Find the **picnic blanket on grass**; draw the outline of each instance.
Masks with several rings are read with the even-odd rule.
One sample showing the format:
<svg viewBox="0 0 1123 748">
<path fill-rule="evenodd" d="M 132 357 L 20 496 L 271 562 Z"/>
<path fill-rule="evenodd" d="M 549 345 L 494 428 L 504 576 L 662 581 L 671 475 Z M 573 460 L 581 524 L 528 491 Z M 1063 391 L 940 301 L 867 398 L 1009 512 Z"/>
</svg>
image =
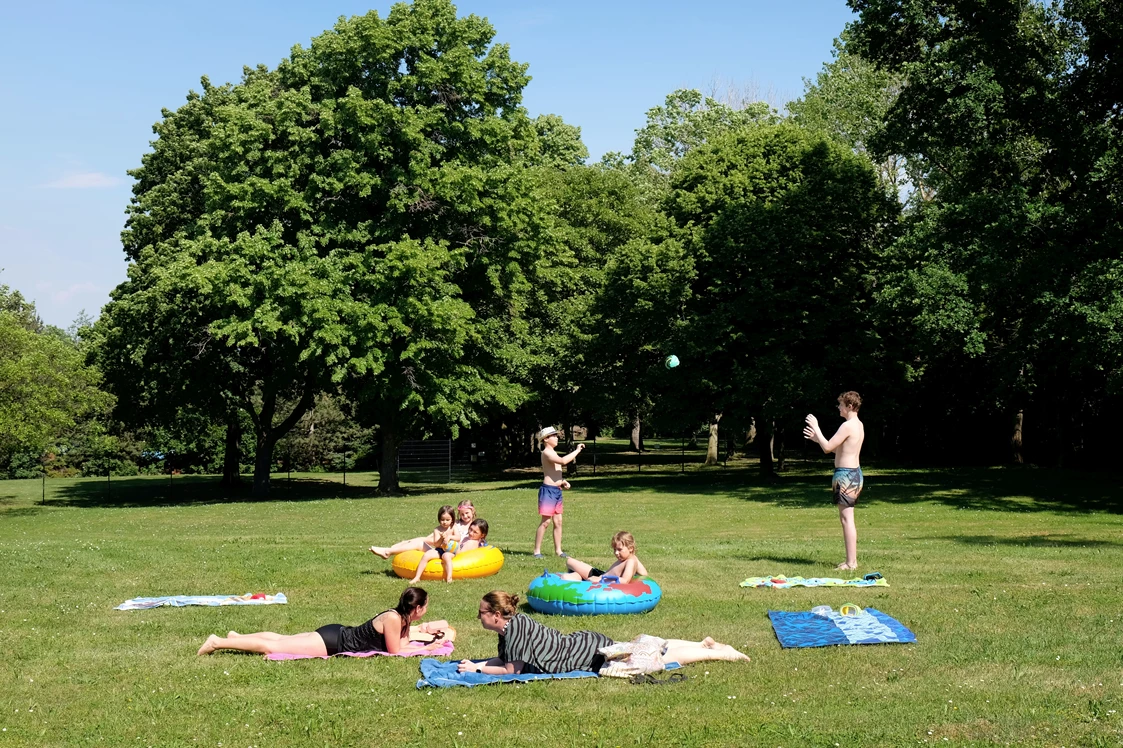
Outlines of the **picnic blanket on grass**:
<svg viewBox="0 0 1123 748">
<path fill-rule="evenodd" d="M 845 580 L 837 578 L 827 578 L 815 577 L 807 578 L 798 576 L 792 577 L 779 576 L 751 577 L 746 579 L 740 583 L 740 587 L 766 587 L 780 589 L 787 589 L 795 587 L 871 587 L 876 586 L 883 587 L 889 585 L 879 572 L 873 572 L 860 578 Z"/>
<path fill-rule="evenodd" d="M 455 661 L 442 662 L 435 659 L 427 658 L 420 662 L 421 677 L 416 684 L 416 688 L 433 687 L 443 688 L 458 686 L 473 686 L 496 683 L 519 682 L 548 679 L 598 678 L 598 674 L 590 671 L 574 671 L 553 674 L 529 673 L 502 675 L 494 675 L 471 672 L 460 673 L 457 669 L 459 663 Z M 473 662 L 485 663 L 486 659 Z"/>
<path fill-rule="evenodd" d="M 892 617 L 872 608 L 866 608 L 862 614 L 845 616 L 833 611 L 824 617 L 810 612 L 767 611 L 776 635 L 783 648 L 816 647 L 853 644 L 916 643 L 916 637 L 909 629 Z"/>
<path fill-rule="evenodd" d="M 165 606 L 175 607 L 198 606 L 268 605 L 279 604 L 287 604 L 287 598 L 282 592 L 271 595 L 260 593 L 247 593 L 241 596 L 221 595 L 181 595 L 130 599 L 115 608 L 117 610 L 142 610 Z"/>
<path fill-rule="evenodd" d="M 317 656 L 296 654 L 274 653 L 265 655 L 265 659 L 274 661 L 308 659 L 329 659 L 333 657 L 345 657 L 364 658 L 376 656 L 388 656 L 411 657 L 424 655 L 435 656 L 449 656 L 455 649 L 452 641 L 444 641 L 436 648 L 427 650 L 419 648 L 411 651 L 395 653 L 391 653 L 380 651 L 350 652 L 341 652 L 335 655 L 327 656 Z"/>
</svg>

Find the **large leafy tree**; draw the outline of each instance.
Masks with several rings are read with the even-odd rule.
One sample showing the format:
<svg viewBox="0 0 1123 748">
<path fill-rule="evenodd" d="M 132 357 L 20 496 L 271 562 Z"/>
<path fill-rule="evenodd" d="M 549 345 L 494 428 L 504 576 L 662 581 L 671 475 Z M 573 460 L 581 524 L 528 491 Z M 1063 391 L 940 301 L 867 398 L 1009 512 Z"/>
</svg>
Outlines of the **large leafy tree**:
<svg viewBox="0 0 1123 748">
<path fill-rule="evenodd" d="M 870 152 L 870 143 L 883 129 L 889 107 L 894 103 L 904 84 L 903 76 L 879 67 L 848 49 L 849 34 L 845 33 L 833 43 L 832 60 L 826 63 L 813 81 L 805 78 L 805 91 L 800 98 L 788 103 L 787 107 L 792 121 L 809 130 L 823 134 L 871 158 L 877 166 L 882 179 L 892 192 L 913 197 L 914 201 L 928 197 L 922 166 L 915 157 L 911 159 L 896 153 L 876 156 Z"/>
<path fill-rule="evenodd" d="M 776 113 L 764 102 L 746 102 L 744 106 L 737 108 L 706 95 L 696 89 L 679 89 L 669 93 L 662 104 L 647 110 L 645 125 L 637 130 L 632 150 L 628 155 L 612 152 L 602 158 L 606 165 L 626 169 L 647 200 L 658 205 L 664 198 L 669 187 L 670 175 L 680 159 L 693 149 L 705 144 L 721 134 L 755 124 L 777 121 Z"/>
<path fill-rule="evenodd" d="M 139 171 L 124 242 L 133 265 L 100 319 L 101 360 L 117 390 L 141 400 L 175 396 L 209 404 L 216 411 L 238 406 L 251 418 L 256 444 L 254 492 L 266 494 L 275 444 L 313 404 L 317 394 L 342 385 L 352 394 L 360 415 L 378 424 L 384 447 L 380 488 L 397 490 L 396 447 L 410 431 L 467 425 L 492 401 L 514 406 L 525 394 L 507 375 L 520 353 L 521 316 L 534 275 L 547 220 L 526 181 L 524 163 L 537 144 L 534 128 L 520 104 L 527 66 L 512 62 L 485 19 L 458 16 L 448 0 L 419 0 L 394 6 L 385 20 L 374 13 L 341 21 L 306 48 L 297 47 L 276 69 L 248 69 L 240 85 L 205 88 L 156 127 L 158 138 Z"/>
<path fill-rule="evenodd" d="M 915 400 L 933 406 L 906 413 L 911 419 L 945 424 L 931 432 L 928 447 L 947 442 L 946 434 L 984 434 L 988 456 L 1011 435 L 1020 460 L 1023 423 L 1039 457 L 1057 459 L 1098 444 L 1090 425 L 1117 412 L 1122 371 L 1123 267 L 1119 258 L 1121 162 L 1119 61 L 1120 23 L 1108 4 L 1078 0 L 1049 4 L 1020 0 L 851 0 L 860 17 L 851 30 L 852 49 L 907 82 L 870 147 L 881 153 L 917 153 L 925 162 L 935 199 L 915 216 L 893 255 L 897 271 L 885 278 L 881 298 L 893 317 L 907 321 L 902 330 L 919 391 Z"/>
<path fill-rule="evenodd" d="M 105 413 L 113 399 L 100 390 L 98 372 L 85 364 L 80 342 L 57 328 L 43 325 L 32 303 L 6 286 L 0 284 L 0 471 L 8 473 L 13 459 L 26 455 L 36 459 L 89 418 Z"/>
<path fill-rule="evenodd" d="M 838 143 L 790 124 L 758 126 L 730 133 L 690 152 L 673 174 L 667 207 L 694 267 L 694 276 L 679 347 L 691 365 L 691 377 L 683 377 L 679 394 L 709 411 L 743 423 L 756 419 L 764 473 L 773 471 L 770 446 L 774 422 L 781 425 L 836 389 L 860 382 L 876 365 L 877 341 L 868 319 L 877 254 L 894 229 L 898 204 L 884 189 L 869 161 Z"/>
<path fill-rule="evenodd" d="M 602 163 L 626 175 L 636 187 L 639 201 L 656 211 L 647 228 L 622 247 L 624 253 L 610 262 L 611 280 L 597 306 L 598 329 L 596 363 L 612 385 L 602 390 L 600 411 L 616 413 L 632 424 L 632 442 L 636 449 L 642 448 L 642 422 L 653 412 L 666 378 L 654 364 L 670 351 L 682 312 L 684 285 L 693 272 L 691 261 L 683 257 L 680 243 L 657 248 L 671 233 L 661 211 L 670 191 L 672 177 L 686 154 L 730 132 L 777 121 L 777 114 L 764 102 L 743 101 L 741 106 L 731 106 L 695 89 L 680 89 L 669 93 L 662 104 L 648 110 L 644 126 L 639 128 L 630 154 L 608 153 Z M 711 418 L 716 433 L 717 420 L 712 413 L 700 417 L 692 408 L 690 414 L 679 414 L 680 419 Z M 651 312 L 668 315 L 661 318 Z"/>
</svg>

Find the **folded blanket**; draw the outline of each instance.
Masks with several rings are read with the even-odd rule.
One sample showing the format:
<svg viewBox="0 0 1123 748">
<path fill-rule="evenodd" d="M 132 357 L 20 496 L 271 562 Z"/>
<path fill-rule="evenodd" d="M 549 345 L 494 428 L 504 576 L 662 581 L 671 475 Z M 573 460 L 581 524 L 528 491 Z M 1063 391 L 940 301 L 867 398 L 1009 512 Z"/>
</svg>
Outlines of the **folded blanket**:
<svg viewBox="0 0 1123 748">
<path fill-rule="evenodd" d="M 426 658 L 421 661 L 420 668 L 422 676 L 416 683 L 416 688 L 433 687 L 443 688 L 457 686 L 473 686 L 485 684 L 513 682 L 526 682 L 534 680 L 551 679 L 597 678 L 597 673 L 586 671 L 574 671 L 552 674 L 525 674 L 495 675 L 471 672 L 458 673 L 458 661 L 442 662 L 434 659 Z M 480 663 L 487 662 L 480 659 Z"/>
<path fill-rule="evenodd" d="M 813 578 L 776 576 L 764 577 L 751 577 L 741 582 L 740 587 L 767 587 L 779 589 L 787 589 L 795 587 L 824 587 L 828 586 L 855 587 L 890 586 L 879 572 L 873 572 L 860 578 L 845 580 L 837 578 Z"/>
<path fill-rule="evenodd" d="M 787 648 L 814 647 L 855 644 L 902 643 L 916 643 L 916 637 L 910 630 L 894 618 L 872 608 L 866 608 L 862 614 L 845 616 L 833 611 L 826 615 L 819 615 L 809 612 L 768 611 L 776 635 L 782 647 Z"/>
<path fill-rule="evenodd" d="M 437 656 L 448 656 L 455 650 L 452 641 L 442 641 L 438 647 L 429 649 L 423 649 L 419 647 L 396 653 L 391 653 L 380 651 L 352 652 L 342 652 L 332 656 L 317 656 L 296 654 L 276 653 L 265 655 L 265 659 L 275 661 L 305 659 L 328 659 L 332 657 L 350 657 L 363 658 L 377 656 L 388 656 L 411 657 L 424 655 Z"/>
<path fill-rule="evenodd" d="M 269 605 L 276 604 L 287 604 L 287 598 L 282 592 L 271 595 L 260 593 L 248 593 L 240 596 L 219 595 L 203 596 L 182 595 L 131 599 L 114 608 L 118 610 L 140 610 L 166 606 L 174 607 L 197 606 Z"/>
</svg>

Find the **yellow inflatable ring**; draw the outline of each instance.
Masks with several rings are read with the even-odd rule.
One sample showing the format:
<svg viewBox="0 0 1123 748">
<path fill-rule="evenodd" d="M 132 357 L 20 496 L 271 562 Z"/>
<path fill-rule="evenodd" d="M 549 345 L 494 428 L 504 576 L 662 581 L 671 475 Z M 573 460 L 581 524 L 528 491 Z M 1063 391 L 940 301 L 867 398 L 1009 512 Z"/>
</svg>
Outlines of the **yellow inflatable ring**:
<svg viewBox="0 0 1123 748">
<path fill-rule="evenodd" d="M 490 545 L 480 548 L 463 552 L 455 556 L 452 562 L 452 575 L 454 579 L 480 578 L 496 574 L 504 563 L 503 553 L 497 548 Z M 421 551 L 407 551 L 393 556 L 392 565 L 394 573 L 401 578 L 412 579 L 423 554 Z M 420 578 L 427 581 L 442 580 L 444 576 L 443 564 L 439 558 L 429 561 Z"/>
</svg>

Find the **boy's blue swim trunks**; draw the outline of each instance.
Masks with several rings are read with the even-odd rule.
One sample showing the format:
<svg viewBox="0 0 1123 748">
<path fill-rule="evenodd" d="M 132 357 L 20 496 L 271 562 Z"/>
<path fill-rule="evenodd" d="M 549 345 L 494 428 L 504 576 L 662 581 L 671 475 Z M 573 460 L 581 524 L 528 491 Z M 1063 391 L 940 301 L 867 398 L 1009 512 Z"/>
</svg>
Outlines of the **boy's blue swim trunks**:
<svg viewBox="0 0 1123 748">
<path fill-rule="evenodd" d="M 563 494 L 561 489 L 556 486 L 551 486 L 543 484 L 539 489 L 538 500 L 538 510 L 540 516 L 552 516 L 563 513 Z"/>
</svg>

